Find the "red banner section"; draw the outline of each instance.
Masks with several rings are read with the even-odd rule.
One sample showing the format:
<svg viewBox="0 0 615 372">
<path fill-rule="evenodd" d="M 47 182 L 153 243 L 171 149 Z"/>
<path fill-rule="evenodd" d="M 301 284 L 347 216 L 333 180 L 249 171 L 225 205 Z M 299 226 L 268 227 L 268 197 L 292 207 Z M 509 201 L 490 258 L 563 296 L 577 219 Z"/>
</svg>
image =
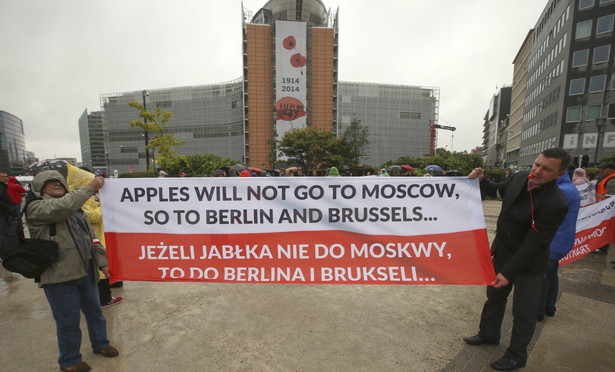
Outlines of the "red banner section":
<svg viewBox="0 0 615 372">
<path fill-rule="evenodd" d="M 598 226 L 581 231 L 577 231 L 575 243 L 571 251 L 563 258 L 559 262 L 560 266 L 577 260 L 589 254 L 593 251 L 606 245 L 615 242 L 615 218 L 610 218 L 610 219 L 602 221 Z"/>
<path fill-rule="evenodd" d="M 462 284 L 485 285 L 494 280 L 495 274 L 489 255 L 484 253 L 489 251 L 486 229 L 453 233 L 412 236 L 380 235 L 368 235 L 342 231 L 324 231 L 236 234 L 203 234 L 105 233 L 110 265 L 114 280 L 176 281 L 235 283 L 349 284 Z"/>
</svg>

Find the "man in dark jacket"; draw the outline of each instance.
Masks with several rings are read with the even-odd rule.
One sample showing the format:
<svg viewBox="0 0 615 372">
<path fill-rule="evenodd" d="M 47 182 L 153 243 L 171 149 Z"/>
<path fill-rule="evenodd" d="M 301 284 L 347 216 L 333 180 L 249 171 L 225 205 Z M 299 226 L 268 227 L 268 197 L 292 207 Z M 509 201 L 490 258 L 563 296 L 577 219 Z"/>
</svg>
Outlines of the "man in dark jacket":
<svg viewBox="0 0 615 372">
<path fill-rule="evenodd" d="M 2 238 L 6 230 L 7 222 L 8 218 L 10 223 L 9 217 L 18 217 L 17 213 L 11 198 L 8 192 L 8 174 L 0 170 L 0 243 L 2 240 Z"/>
<path fill-rule="evenodd" d="M 470 173 L 469 178 L 480 178 L 481 195 L 491 197 L 502 196 L 502 207 L 497 224 L 497 232 L 491 248 L 496 277 L 491 286 L 487 287 L 487 300 L 483 308 L 478 335 L 463 340 L 470 345 L 499 344 L 502 321 L 504 317 L 507 300 L 514 284 L 513 309 L 514 320 L 510 345 L 503 357 L 490 365 L 497 370 L 512 370 L 525 366 L 527 359 L 527 348 L 535 329 L 544 273 L 548 270 L 549 246 L 568 210 L 566 200 L 556 183 L 556 179 L 565 173 L 571 157 L 563 149 L 547 149 L 538 156 L 529 172 L 519 172 L 502 183 L 496 184 L 486 180 L 482 168 L 476 168 Z"/>
<path fill-rule="evenodd" d="M 58 258 L 40 275 L 39 284 L 43 289 L 56 323 L 58 344 L 60 353 L 58 360 L 61 370 L 71 372 L 86 372 L 92 368 L 83 360 L 80 351 L 81 342 L 80 311 L 84 313 L 93 352 L 108 357 L 114 357 L 119 354 L 118 350 L 111 346 L 107 336 L 106 321 L 102 312 L 97 284 L 99 268 L 110 279 L 105 249 L 101 246 L 91 225 L 80 207 L 104 185 L 103 177 L 96 177 L 88 185 L 80 187 L 70 192 L 64 178 L 58 171 L 48 170 L 35 175 L 32 184 L 32 191 L 37 199 L 27 202 L 25 209 L 27 226 L 32 237 L 42 239 L 50 239 L 51 224 L 55 226 L 56 234 L 54 239 L 58 243 L 59 251 Z"/>
</svg>

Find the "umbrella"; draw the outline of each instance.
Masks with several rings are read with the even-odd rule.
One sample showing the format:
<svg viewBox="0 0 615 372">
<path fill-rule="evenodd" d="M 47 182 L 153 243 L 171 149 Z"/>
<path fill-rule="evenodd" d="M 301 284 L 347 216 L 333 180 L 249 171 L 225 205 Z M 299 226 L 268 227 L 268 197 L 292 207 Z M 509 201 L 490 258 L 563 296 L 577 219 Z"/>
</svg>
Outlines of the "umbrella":
<svg viewBox="0 0 615 372">
<path fill-rule="evenodd" d="M 407 165 L 401 165 L 401 168 L 407 170 L 412 171 L 412 173 L 415 169 L 411 166 Z"/>
<path fill-rule="evenodd" d="M 462 172 L 458 170 L 450 170 L 446 172 L 446 176 L 463 176 Z"/>
<path fill-rule="evenodd" d="M 388 170 L 388 172 L 398 171 L 398 172 L 402 170 L 402 167 L 398 165 L 394 165 L 390 166 L 387 170 Z"/>
<path fill-rule="evenodd" d="M 426 167 L 425 166 L 424 170 L 431 171 L 443 172 L 444 170 L 443 168 L 437 165 L 430 165 Z"/>
<path fill-rule="evenodd" d="M 67 175 L 67 162 L 63 160 L 50 159 L 46 160 L 31 164 L 26 171 L 29 175 L 36 175 L 36 174 L 46 170 L 58 170 L 65 178 Z"/>
<path fill-rule="evenodd" d="M 258 173 L 256 174 L 260 174 L 264 171 L 262 169 L 254 167 L 248 167 L 247 169 L 251 172 Z"/>
<path fill-rule="evenodd" d="M 247 170 L 248 170 L 248 167 L 246 165 L 240 164 L 235 164 L 230 167 L 230 169 L 234 169 L 238 174 L 242 172 L 240 171 Z"/>
</svg>

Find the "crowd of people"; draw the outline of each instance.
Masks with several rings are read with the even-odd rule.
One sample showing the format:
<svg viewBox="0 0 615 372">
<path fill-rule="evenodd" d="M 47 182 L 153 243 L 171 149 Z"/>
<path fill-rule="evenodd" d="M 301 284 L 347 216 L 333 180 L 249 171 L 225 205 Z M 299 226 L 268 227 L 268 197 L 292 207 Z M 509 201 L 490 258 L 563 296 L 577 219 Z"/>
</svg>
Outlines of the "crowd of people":
<svg viewBox="0 0 615 372">
<path fill-rule="evenodd" d="M 244 169 L 231 167 L 226 167 L 223 169 L 219 168 L 214 171 L 212 177 L 301 177 L 305 176 L 302 169 L 298 167 L 291 167 L 284 169 L 276 169 L 272 172 L 265 171 L 253 168 Z M 369 177 L 414 176 L 414 168 L 409 166 L 404 166 L 407 168 L 400 168 L 400 170 L 390 171 L 384 167 L 374 174 L 370 171 L 366 171 L 364 175 Z M 340 177 L 348 177 L 355 176 L 348 170 L 340 171 L 337 167 L 333 166 L 320 172 L 315 170 L 311 172 L 311 176 Z M 459 170 L 454 170 L 447 172 L 443 170 L 441 171 L 428 171 L 422 175 L 426 177 L 437 176 L 463 176 Z M 158 173 L 158 177 L 167 177 L 167 173 L 163 170 Z M 186 177 L 183 172 L 181 177 Z"/>
<path fill-rule="evenodd" d="M 513 307 L 513 326 L 510 344 L 503 357 L 490 365 L 497 370 L 513 370 L 526 366 L 527 350 L 537 322 L 555 316 L 558 291 L 558 262 L 572 249 L 575 239 L 576 223 L 580 207 L 615 195 L 615 163 L 609 162 L 599 165 L 600 179 L 591 182 L 583 168 L 569 167 L 570 157 L 563 149 L 547 149 L 539 155 L 529 172 L 508 173 L 503 183 L 495 183 L 488 180 L 482 168 L 475 168 L 468 177 L 479 179 L 481 195 L 502 198 L 502 209 L 497 222 L 497 231 L 491 249 L 496 278 L 487 289 L 487 299 L 483 307 L 478 334 L 463 340 L 470 345 L 499 344 L 507 300 L 514 286 Z M 56 323 L 59 352 L 58 362 L 62 371 L 78 372 L 91 370 L 80 354 L 81 339 L 80 312 L 84 313 L 93 353 L 108 357 L 119 356 L 119 351 L 111 345 L 107 336 L 106 321 L 101 309 L 121 303 L 122 298 L 111 296 L 109 269 L 105 250 L 100 203 L 97 193 L 104 184 L 104 178 L 95 176 L 75 177 L 69 182 L 57 169 L 39 172 L 34 178 L 22 213 L 21 208 L 26 190 L 15 178 L 0 171 L 0 216 L 0 240 L 6 228 L 7 216 L 19 222 L 23 213 L 31 237 L 48 239 L 53 224 L 60 251 L 57 261 L 36 280 L 44 292 Z M 271 177 L 270 173 L 231 169 L 215 169 L 213 177 Z M 280 177 L 303 176 L 301 169 L 293 168 L 278 172 Z M 326 171 L 328 177 L 342 177 L 336 166 Z M 382 168 L 376 176 L 389 177 L 387 170 Z M 608 245 L 595 251 L 599 255 L 608 252 Z M 159 171 L 159 177 L 167 177 L 166 171 Z M 412 175 L 412 170 L 406 169 L 404 176 Z"/>
</svg>

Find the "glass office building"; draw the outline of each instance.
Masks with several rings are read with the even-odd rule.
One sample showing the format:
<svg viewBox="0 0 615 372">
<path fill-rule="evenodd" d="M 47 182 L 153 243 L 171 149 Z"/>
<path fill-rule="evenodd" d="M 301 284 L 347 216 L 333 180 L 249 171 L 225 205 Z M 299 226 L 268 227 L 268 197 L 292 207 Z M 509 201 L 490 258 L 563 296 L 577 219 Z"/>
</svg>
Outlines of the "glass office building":
<svg viewBox="0 0 615 372">
<path fill-rule="evenodd" d="M 23 174 L 24 170 L 28 165 L 27 162 L 25 142 L 25 137 L 22 120 L 16 116 L 0 109 L 0 170 L 14 176 Z"/>
<path fill-rule="evenodd" d="M 129 106 L 128 102 L 135 101 L 145 105 L 147 111 L 154 111 L 158 107 L 173 114 L 164 131 L 173 135 L 179 140 L 186 140 L 185 145 L 173 149 L 180 155 L 188 155 L 209 153 L 238 160 L 244 160 L 244 138 L 242 98 L 243 94 L 242 79 L 219 84 L 115 93 L 101 95 L 101 105 L 103 112 L 104 134 L 109 170 L 117 169 L 119 173 L 146 170 L 145 138 L 144 133 L 140 128 L 130 128 L 130 120 L 140 120 L 138 110 Z M 148 156 L 151 164 L 156 155 L 150 150 Z M 150 132 L 148 139 L 152 136 Z"/>
<path fill-rule="evenodd" d="M 79 131 L 82 159 L 82 164 L 90 170 L 99 174 L 104 171 L 106 171 L 106 160 L 104 142 L 102 115 L 101 111 L 88 113 L 86 108 L 79 119 Z"/>
<path fill-rule="evenodd" d="M 394 160 L 404 156 L 420 157 L 430 153 L 431 124 L 437 119 L 439 100 L 439 88 L 348 82 L 340 82 L 338 92 L 338 124 L 337 133 L 341 133 L 356 119 L 369 129 L 369 151 L 370 156 L 365 163 L 372 166 L 378 166 L 389 160 Z"/>
</svg>

